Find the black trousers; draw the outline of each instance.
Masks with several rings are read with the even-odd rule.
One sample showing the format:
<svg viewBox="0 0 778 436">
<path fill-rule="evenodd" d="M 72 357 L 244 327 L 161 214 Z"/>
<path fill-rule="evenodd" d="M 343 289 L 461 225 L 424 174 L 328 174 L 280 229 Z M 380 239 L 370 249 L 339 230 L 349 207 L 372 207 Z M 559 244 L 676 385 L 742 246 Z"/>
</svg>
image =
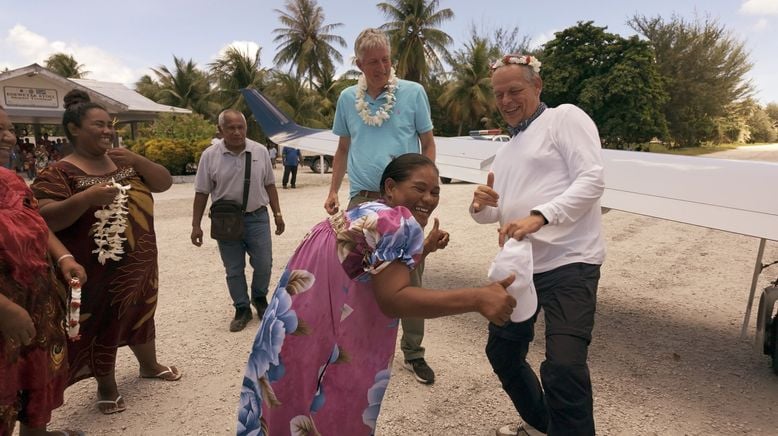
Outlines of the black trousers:
<svg viewBox="0 0 778 436">
<path fill-rule="evenodd" d="M 539 309 L 543 308 L 546 327 L 546 360 L 540 365 L 540 381 L 526 360 L 529 345 L 534 338 L 534 325 L 538 314 L 523 323 L 509 323 L 502 328 L 490 323 L 486 353 L 493 369 L 523 420 L 534 427 L 552 436 L 561 435 L 595 435 L 593 412 L 592 390 L 587 360 L 596 306 L 596 294 L 600 273 L 600 266 L 581 263 L 573 263 L 533 276 L 539 302 Z"/>
<path fill-rule="evenodd" d="M 286 187 L 289 181 L 289 177 L 291 173 L 291 186 L 294 187 L 296 186 L 296 178 L 298 166 L 289 166 L 285 165 L 283 174 L 282 183 L 282 187 Z"/>
</svg>

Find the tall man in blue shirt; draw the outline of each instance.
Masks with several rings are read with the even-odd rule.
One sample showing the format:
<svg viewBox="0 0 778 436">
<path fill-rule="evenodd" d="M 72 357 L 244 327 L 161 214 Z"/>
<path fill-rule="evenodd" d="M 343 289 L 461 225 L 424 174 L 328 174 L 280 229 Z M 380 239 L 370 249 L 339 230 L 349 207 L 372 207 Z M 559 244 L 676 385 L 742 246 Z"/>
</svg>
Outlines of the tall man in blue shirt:
<svg viewBox="0 0 778 436">
<path fill-rule="evenodd" d="M 436 153 L 428 98 L 423 88 L 418 83 L 397 79 L 391 64 L 389 39 L 381 30 L 368 28 L 361 32 L 355 43 L 356 64 L 363 74 L 356 85 L 345 89 L 338 99 L 333 127 L 333 133 L 339 136 L 338 148 L 333 160 L 333 173 L 329 194 L 324 205 L 329 215 L 339 211 L 338 191 L 348 167 L 350 189 L 348 210 L 361 203 L 380 198 L 380 179 L 385 167 L 393 158 L 406 153 L 421 153 L 434 161 Z M 434 382 L 434 373 L 424 360 L 424 349 L 421 345 L 424 332 L 424 319 L 403 319 L 401 346 L 405 359 L 405 367 L 413 372 L 419 383 L 430 384 Z M 424 263 L 420 264 L 411 274 L 412 286 L 421 286 Z"/>
</svg>

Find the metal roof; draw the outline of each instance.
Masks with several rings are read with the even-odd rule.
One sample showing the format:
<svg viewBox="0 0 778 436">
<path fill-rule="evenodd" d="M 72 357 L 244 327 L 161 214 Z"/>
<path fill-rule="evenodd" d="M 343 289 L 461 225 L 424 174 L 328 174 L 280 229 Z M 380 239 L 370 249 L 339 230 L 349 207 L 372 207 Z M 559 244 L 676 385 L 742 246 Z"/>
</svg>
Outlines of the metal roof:
<svg viewBox="0 0 778 436">
<path fill-rule="evenodd" d="M 64 78 L 37 64 L 31 65 L 2 73 L 0 73 L 0 90 L 3 98 L 0 104 L 4 106 L 12 121 L 16 123 L 53 124 L 61 123 L 64 108 L 63 99 L 65 94 L 73 89 L 81 89 L 87 92 L 93 101 L 102 105 L 121 122 L 144 121 L 156 119 L 160 113 L 190 114 L 192 110 L 159 104 L 120 83 L 99 81 L 86 79 L 72 79 Z M 28 98 L 28 95 L 40 95 L 41 99 Z"/>
</svg>

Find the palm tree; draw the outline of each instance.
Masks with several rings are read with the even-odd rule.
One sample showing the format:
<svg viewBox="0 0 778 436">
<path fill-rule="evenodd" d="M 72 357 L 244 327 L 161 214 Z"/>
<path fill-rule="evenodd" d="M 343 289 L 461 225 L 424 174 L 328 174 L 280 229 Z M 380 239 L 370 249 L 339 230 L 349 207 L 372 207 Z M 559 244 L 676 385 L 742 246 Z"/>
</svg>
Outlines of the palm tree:
<svg viewBox="0 0 778 436">
<path fill-rule="evenodd" d="M 164 65 L 152 70 L 157 76 L 160 86 L 159 98 L 158 103 L 179 107 L 191 109 L 195 112 L 213 119 L 214 115 L 213 105 L 209 101 L 211 90 L 208 76 L 204 71 L 200 70 L 192 60 L 186 61 L 182 58 L 173 57 L 175 67 L 173 72 Z"/>
<path fill-rule="evenodd" d="M 60 52 L 50 55 L 45 61 L 45 67 L 59 75 L 66 78 L 70 78 L 83 79 L 89 72 L 84 69 L 84 65 L 78 63 L 73 56 L 65 53 Z"/>
<path fill-rule="evenodd" d="M 272 75 L 271 84 L 267 87 L 270 99 L 288 116 L 299 124 L 313 128 L 329 128 L 321 111 L 323 98 L 316 92 L 306 87 L 295 77 L 290 74 L 284 73 L 276 73 Z"/>
<path fill-rule="evenodd" d="M 386 32 L 390 39 L 393 50 L 393 56 L 396 60 L 396 70 L 399 77 L 418 82 L 426 81 L 431 71 L 442 71 L 441 57 L 445 59 L 448 55 L 446 46 L 452 43 L 452 39 L 448 34 L 437 28 L 444 22 L 453 18 L 454 14 L 452 10 L 448 8 L 438 10 L 439 0 L 390 0 L 376 5 L 390 21 L 380 27 Z"/>
<path fill-rule="evenodd" d="M 453 121 L 458 122 L 458 135 L 462 135 L 463 127 L 480 127 L 482 119 L 489 115 L 494 102 L 489 73 L 490 69 L 490 61 L 494 56 L 495 50 L 486 38 L 473 34 L 463 50 L 457 51 L 447 62 L 453 66 L 452 78 L 447 84 L 444 92 L 439 99 L 441 107 L 448 108 L 448 112 Z"/>
<path fill-rule="evenodd" d="M 343 37 L 331 33 L 343 23 L 324 24 L 325 18 L 323 10 L 314 0 L 286 0 L 285 5 L 286 12 L 276 9 L 281 23 L 284 27 L 274 29 L 273 33 L 277 35 L 273 41 L 279 43 L 274 61 L 277 64 L 290 64 L 290 73 L 294 67 L 298 76 L 307 76 L 309 88 L 314 87 L 314 79 L 320 79 L 326 70 L 333 70 L 333 59 L 342 64 L 342 55 L 332 44 L 338 44 L 345 49 L 346 43 Z"/>
<path fill-rule="evenodd" d="M 240 90 L 244 88 L 253 88 L 261 91 L 265 90 L 268 71 L 260 67 L 260 56 L 261 48 L 257 49 L 253 56 L 249 53 L 247 46 L 245 53 L 236 47 L 228 47 L 222 55 L 209 65 L 212 76 L 218 84 L 218 94 L 222 109 L 230 108 L 238 110 L 243 113 L 248 122 L 248 137 L 260 139 L 258 123 L 252 122 L 253 114 L 242 98 Z"/>
<path fill-rule="evenodd" d="M 146 74 L 141 77 L 135 84 L 136 92 L 154 101 L 158 101 L 161 90 L 160 84 L 151 77 L 150 75 Z"/>
</svg>

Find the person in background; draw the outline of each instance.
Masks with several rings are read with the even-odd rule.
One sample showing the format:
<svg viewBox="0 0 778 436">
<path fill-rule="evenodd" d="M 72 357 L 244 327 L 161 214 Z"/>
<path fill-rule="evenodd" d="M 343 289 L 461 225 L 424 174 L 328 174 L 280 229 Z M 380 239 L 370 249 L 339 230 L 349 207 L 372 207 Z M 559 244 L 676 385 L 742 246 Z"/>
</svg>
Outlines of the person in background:
<svg viewBox="0 0 778 436">
<path fill-rule="evenodd" d="M 274 144 L 269 147 L 269 154 L 271 162 L 272 168 L 275 169 L 277 164 L 277 148 Z"/>
<path fill-rule="evenodd" d="M 355 41 L 356 64 L 363 74 L 357 85 L 344 89 L 338 99 L 333 127 L 333 133 L 339 136 L 338 146 L 333 160 L 333 172 L 329 193 L 324 206 L 329 215 L 339 211 L 338 192 L 347 169 L 350 188 L 348 210 L 364 202 L 380 199 L 379 186 L 381 174 L 392 158 L 407 153 L 421 153 L 434 162 L 436 155 L 429 102 L 424 87 L 414 82 L 397 79 L 391 64 L 389 39 L 382 30 L 369 28 L 362 31 Z M 435 373 L 425 360 L 425 350 L 422 345 L 424 334 L 424 320 L 420 318 L 402 318 L 402 328 L 401 349 L 404 355 L 404 366 L 413 373 L 417 381 L 426 384 L 435 383 Z M 412 284 L 421 288 L 424 266 L 424 261 L 411 271 Z"/>
<path fill-rule="evenodd" d="M 140 377 L 165 381 L 178 381 L 182 374 L 177 367 L 161 365 L 157 359 L 154 315 L 157 307 L 159 292 L 158 268 L 152 192 L 164 192 L 172 185 L 172 177 L 166 168 L 124 148 L 113 148 L 114 130 L 112 118 L 102 106 L 91 101 L 84 91 L 74 90 L 66 94 L 63 128 L 73 147 L 73 152 L 40 173 L 31 187 L 41 206 L 41 214 L 66 247 L 83 263 L 90 278 L 82 292 L 80 340 L 69 345 L 70 384 L 93 376 L 97 382 L 97 409 L 105 415 L 126 410 L 125 400 L 119 392 L 115 377 L 116 357 L 119 346 L 129 346 L 138 361 Z"/>
<path fill-rule="evenodd" d="M 290 182 L 291 188 L 296 189 L 296 179 L 298 167 L 303 159 L 299 149 L 290 147 L 283 147 L 282 158 L 284 169 L 282 181 L 282 185 L 285 190 L 287 187 L 287 183 Z"/>
<path fill-rule="evenodd" d="M 88 280 L 83 268 L 49 229 L 37 209 L 37 203 L 26 183 L 15 172 L 0 168 L 0 436 L 13 435 L 16 421 L 20 421 L 20 436 L 67 435 L 82 435 L 79 431 L 66 430 L 46 431 L 52 411 L 62 405 L 68 373 L 66 320 L 67 312 L 67 291 L 56 277 L 55 264 L 66 283 L 75 277 L 82 285 Z M 14 129 L 5 110 L 0 105 L 0 167 L 8 162 L 11 148 L 16 145 Z"/>
<path fill-rule="evenodd" d="M 272 265 L 272 243 L 267 205 L 272 209 L 277 235 L 283 234 L 285 227 L 268 151 L 265 146 L 246 138 L 247 126 L 245 116 L 239 111 L 229 109 L 221 112 L 218 118 L 219 132 L 223 137 L 204 150 L 199 163 L 194 185 L 193 213 L 191 241 L 197 248 L 203 244 L 202 218 L 210 195 L 212 203 L 224 198 L 241 204 L 243 199 L 246 158 L 250 154 L 250 179 L 248 200 L 243 218 L 244 229 L 242 241 L 217 240 L 221 258 L 225 268 L 227 285 L 235 310 L 235 315 L 230 323 L 229 330 L 234 333 L 243 330 L 252 318 L 250 303 L 254 305 L 260 319 L 267 305 L 267 297 Z M 245 274 L 246 254 L 253 269 L 250 299 Z"/>
<path fill-rule="evenodd" d="M 524 322 L 502 325 L 490 324 L 486 353 L 494 370 L 524 423 L 504 426 L 498 430 L 498 436 L 546 433 L 550 435 L 595 435 L 592 389 L 587 360 L 594 322 L 600 268 L 605 258 L 605 246 L 601 226 L 600 198 L 604 190 L 603 164 L 598 130 L 591 118 L 581 109 L 568 103 L 549 109 L 540 99 L 543 83 L 539 73 L 541 63 L 531 55 L 506 55 L 492 66 L 491 81 L 497 107 L 509 127 L 512 139 L 497 152 L 487 184 L 476 187 L 470 209 L 473 219 L 481 224 L 499 222 L 499 246 L 509 238 L 520 240 L 526 237 L 531 243 L 534 269 L 533 280 L 538 299 L 538 311 L 542 306 L 545 322 L 545 359 L 540 368 L 540 382 L 526 359 L 537 315 Z"/>
<path fill-rule="evenodd" d="M 306 236 L 289 260 L 256 335 L 243 380 L 238 416 L 237 435 L 374 435 L 381 404 L 392 368 L 399 317 L 431 318 L 476 311 L 497 325 L 507 321 L 517 301 L 504 290 L 514 278 L 478 287 L 441 290 L 420 288 L 411 283 L 410 272 L 425 256 L 448 245 L 449 233 L 439 229 L 439 221 L 435 218 L 429 235 L 425 238 L 423 227 L 427 225 L 439 201 L 439 174 L 433 162 L 421 154 L 409 153 L 392 160 L 380 178 L 381 199 L 332 215 L 314 227 Z"/>
</svg>

